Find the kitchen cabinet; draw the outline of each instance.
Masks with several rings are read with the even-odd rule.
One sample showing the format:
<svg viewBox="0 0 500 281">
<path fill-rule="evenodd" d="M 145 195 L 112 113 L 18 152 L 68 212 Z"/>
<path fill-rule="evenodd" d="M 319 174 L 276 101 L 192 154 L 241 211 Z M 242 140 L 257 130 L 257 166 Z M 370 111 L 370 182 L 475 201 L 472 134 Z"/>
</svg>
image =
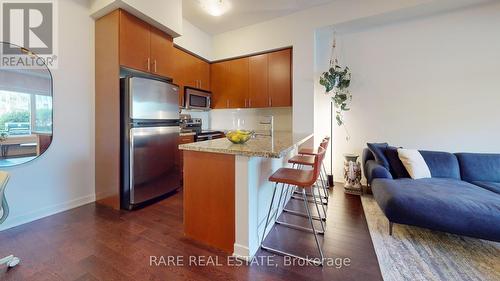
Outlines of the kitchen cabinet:
<svg viewBox="0 0 500 281">
<path fill-rule="evenodd" d="M 248 95 L 248 73 L 249 61 L 247 57 L 238 59 L 215 63 L 211 65 L 212 106 L 212 108 L 218 109 L 225 108 L 243 108 L 247 107 Z"/>
<path fill-rule="evenodd" d="M 243 108 L 247 107 L 249 85 L 248 66 L 249 66 L 248 61 L 249 63 L 248 57 L 229 61 L 229 77 L 227 86 L 229 89 L 228 95 L 229 101 L 229 108 Z"/>
<path fill-rule="evenodd" d="M 174 66 L 173 62 L 174 58 L 174 50 L 173 41 L 171 37 L 159 30 L 151 26 L 150 40 L 151 72 L 158 75 L 166 77 L 172 77 L 174 73 Z"/>
<path fill-rule="evenodd" d="M 248 102 L 247 107 L 254 108 L 261 108 L 269 106 L 268 76 L 268 54 L 262 54 L 249 57 L 249 85 Z"/>
<path fill-rule="evenodd" d="M 149 25 L 136 17 L 123 11 L 120 11 L 119 24 L 119 51 L 120 65 L 142 71 L 149 72 L 151 63 L 150 56 L 150 30 Z"/>
<path fill-rule="evenodd" d="M 210 74 L 212 94 L 212 100 L 211 102 L 212 108 L 216 109 L 229 108 L 229 94 L 230 90 L 226 82 L 229 77 L 229 61 L 225 61 L 221 62 L 214 63 L 210 65 Z"/>
<path fill-rule="evenodd" d="M 288 107 L 292 105 L 291 78 L 291 48 L 242 58 L 213 63 L 211 69 L 212 108 L 216 109 L 225 108 L 255 108 L 278 107 Z"/>
<path fill-rule="evenodd" d="M 291 53 L 292 49 L 285 49 L 279 51 L 268 53 L 268 80 L 269 102 L 269 107 L 286 107 L 292 105 L 291 78 Z"/>
<path fill-rule="evenodd" d="M 148 72 L 153 74 L 171 78 L 174 72 L 174 67 L 173 63 L 174 57 L 174 50 L 172 37 L 158 29 L 146 23 L 132 15 L 120 9 L 119 36 L 119 55 L 120 65 L 137 70 Z"/>
<path fill-rule="evenodd" d="M 180 86 L 179 105 L 183 107 L 184 103 L 183 99 L 184 93 L 184 86 L 188 86 L 205 90 L 210 90 L 210 67 L 209 63 L 174 46 L 173 57 L 174 72 L 173 77 L 174 82 Z"/>
<path fill-rule="evenodd" d="M 193 135 L 181 135 L 183 136 L 179 136 L 179 145 L 182 144 L 191 143 L 195 141 L 195 136 Z M 179 169 L 181 176 L 180 178 L 182 179 L 183 177 L 183 151 L 179 149 L 179 154 L 178 152 L 177 157 L 179 157 L 177 163 L 179 163 Z"/>
</svg>

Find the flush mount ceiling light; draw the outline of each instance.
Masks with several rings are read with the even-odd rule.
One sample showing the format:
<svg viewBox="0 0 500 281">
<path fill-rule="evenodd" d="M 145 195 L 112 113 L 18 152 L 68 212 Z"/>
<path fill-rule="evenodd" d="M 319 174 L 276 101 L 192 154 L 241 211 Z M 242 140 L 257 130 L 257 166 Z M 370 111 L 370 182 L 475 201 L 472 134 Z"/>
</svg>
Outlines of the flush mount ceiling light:
<svg viewBox="0 0 500 281">
<path fill-rule="evenodd" d="M 220 16 L 225 13 L 229 10 L 231 6 L 228 0 L 199 0 L 200 4 L 203 9 L 209 14 L 216 17 Z"/>
</svg>

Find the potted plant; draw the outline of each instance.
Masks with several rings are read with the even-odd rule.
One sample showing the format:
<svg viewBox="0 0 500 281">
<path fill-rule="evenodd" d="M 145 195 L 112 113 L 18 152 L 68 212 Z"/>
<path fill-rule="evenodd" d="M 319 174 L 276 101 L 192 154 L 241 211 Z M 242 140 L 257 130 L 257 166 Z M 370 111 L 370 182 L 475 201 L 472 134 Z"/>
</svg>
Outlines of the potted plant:
<svg viewBox="0 0 500 281">
<path fill-rule="evenodd" d="M 332 54 L 328 71 L 322 73 L 319 80 L 319 84 L 325 88 L 325 93 L 331 96 L 331 120 L 330 134 L 333 134 L 333 112 L 335 112 L 335 119 L 338 126 L 343 126 L 346 133 L 346 141 L 350 141 L 350 135 L 344 121 L 344 113 L 350 110 L 350 104 L 352 100 L 352 95 L 349 89 L 351 81 L 351 71 L 348 66 L 342 67 L 335 56 L 336 41 L 334 36 L 332 48 Z M 361 175 L 360 165 L 357 161 L 358 155 L 350 154 L 345 154 L 344 177 L 346 181 L 346 192 L 349 188 L 349 192 L 354 186 L 354 190 L 357 194 L 360 186 L 359 182 Z M 333 185 L 333 155 L 331 155 L 331 170 L 328 179 L 330 185 Z"/>
<path fill-rule="evenodd" d="M 351 79 L 351 72 L 348 66 L 342 67 L 337 64 L 337 60 L 335 60 L 335 64 L 331 66 L 329 70 L 321 75 L 319 83 L 325 87 L 326 94 L 331 95 L 332 102 L 335 108 L 335 118 L 338 126 L 345 126 L 343 117 L 343 113 L 350 110 L 349 105 L 352 100 L 352 95 L 348 89 L 350 85 Z"/>
</svg>

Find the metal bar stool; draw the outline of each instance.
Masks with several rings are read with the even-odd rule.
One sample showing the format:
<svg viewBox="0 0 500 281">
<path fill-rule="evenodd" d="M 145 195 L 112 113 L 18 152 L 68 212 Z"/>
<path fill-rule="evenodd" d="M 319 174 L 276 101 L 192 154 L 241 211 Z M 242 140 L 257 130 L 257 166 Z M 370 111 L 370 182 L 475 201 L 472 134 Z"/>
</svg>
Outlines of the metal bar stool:
<svg viewBox="0 0 500 281">
<path fill-rule="evenodd" d="M 317 154 L 318 152 L 316 149 L 312 148 L 300 148 L 298 154 L 301 155 L 311 155 L 313 156 Z M 323 163 L 322 164 L 321 166 L 322 172 L 325 178 L 323 179 L 328 179 L 328 175 L 325 167 Z M 330 137 L 328 136 L 323 139 L 324 140 L 322 141 L 327 140 L 326 147 L 322 147 L 326 150 L 330 141 Z"/>
<path fill-rule="evenodd" d="M 321 185 L 323 188 L 323 193 L 321 201 L 324 205 L 328 205 L 329 196 L 328 191 L 328 189 L 326 185 L 326 180 L 324 179 L 328 179 L 328 175 L 325 168 L 324 164 L 321 164 L 321 169 L 320 178 Z M 310 148 L 303 148 L 299 150 L 299 155 L 295 156 L 300 162 L 300 160 L 305 161 L 309 160 L 310 163 L 310 159 L 314 157 L 317 153 L 317 150 Z M 325 137 L 321 142 L 320 146 L 324 148 L 326 150 L 328 149 L 328 145 L 330 142 L 330 137 Z M 292 198 L 299 199 L 300 201 L 301 197 L 292 196 Z M 309 167 L 313 164 L 309 163 L 308 165 Z M 294 161 L 294 157 L 292 157 L 291 160 Z M 308 160 L 307 157 L 311 157 Z M 309 196 L 311 196 L 310 193 Z M 325 201 L 322 200 L 325 199 Z"/>
<path fill-rule="evenodd" d="M 310 197 L 315 197 L 314 200 L 308 199 L 308 202 L 314 203 L 319 202 L 323 211 L 323 216 L 317 217 L 313 216 L 313 219 L 317 220 L 322 219 L 320 220 L 326 221 L 327 213 L 324 205 L 328 205 L 328 191 L 325 185 L 324 186 L 323 178 L 320 171 L 319 180 L 319 185 L 317 181 L 315 186 L 317 190 L 318 196 L 314 192 L 314 188 L 312 188 L 312 194 L 305 193 Z M 303 166 L 310 167 L 314 167 L 315 156 L 311 155 L 296 155 L 287 161 L 293 165 L 293 167 L 297 164 L 300 170 Z M 305 217 L 307 217 L 307 214 L 291 210 L 284 208 L 283 211 L 286 212 Z M 319 146 L 326 150 L 328 146 L 328 140 L 326 137 Z M 291 198 L 296 199 L 302 200 L 301 197 L 292 195 Z M 323 201 L 324 198 L 327 201 Z M 296 192 L 299 194 L 301 192 Z"/>
<path fill-rule="evenodd" d="M 312 216 L 308 204 L 308 199 L 306 193 L 306 189 L 308 188 L 312 189 L 318 178 L 321 170 L 321 166 L 326 150 L 320 146 L 317 155 L 314 156 L 315 159 L 313 169 L 309 170 L 288 168 L 279 168 L 274 174 L 270 176 L 269 181 L 274 182 L 275 184 L 270 206 L 267 214 L 265 226 L 261 241 L 261 248 L 268 251 L 276 254 L 289 256 L 310 262 L 314 264 L 322 266 L 323 265 L 324 257 L 318 238 L 318 234 L 324 234 L 325 229 L 323 220 L 319 220 L 321 224 L 322 231 L 316 230 L 314 224 Z M 313 233 L 318 251 L 320 255 L 320 260 L 303 257 L 264 245 L 264 239 L 270 220 L 271 213 L 278 184 L 281 184 L 285 187 L 295 186 L 301 189 L 303 200 L 309 222 L 311 227 L 309 228 L 296 225 L 279 221 L 276 218 L 278 211 L 277 209 L 273 215 L 274 224 L 275 223 L 292 228 Z M 284 188 L 283 187 L 277 207 L 280 208 Z M 316 209 L 319 217 L 320 216 L 320 212 L 317 201 L 315 203 Z M 315 196 L 312 200 L 316 201 Z"/>
</svg>

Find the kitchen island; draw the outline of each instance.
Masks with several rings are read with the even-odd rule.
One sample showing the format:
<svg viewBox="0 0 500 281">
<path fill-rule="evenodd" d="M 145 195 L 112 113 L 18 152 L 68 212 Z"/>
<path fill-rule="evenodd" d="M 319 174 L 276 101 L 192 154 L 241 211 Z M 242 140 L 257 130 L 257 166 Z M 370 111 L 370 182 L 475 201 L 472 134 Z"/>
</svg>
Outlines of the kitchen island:
<svg viewBox="0 0 500 281">
<path fill-rule="evenodd" d="M 259 247 L 264 225 L 265 216 L 270 204 L 273 190 L 272 183 L 268 182 L 268 177 L 279 168 L 287 166 L 287 161 L 296 151 L 298 146 L 311 139 L 313 135 L 288 132 L 276 132 L 271 136 L 258 136 L 251 139 L 246 144 L 232 144 L 227 138 L 179 145 L 179 149 L 183 150 L 184 188 L 184 231 L 186 236 L 210 246 L 220 249 L 237 257 L 248 259 L 254 256 Z"/>
</svg>

